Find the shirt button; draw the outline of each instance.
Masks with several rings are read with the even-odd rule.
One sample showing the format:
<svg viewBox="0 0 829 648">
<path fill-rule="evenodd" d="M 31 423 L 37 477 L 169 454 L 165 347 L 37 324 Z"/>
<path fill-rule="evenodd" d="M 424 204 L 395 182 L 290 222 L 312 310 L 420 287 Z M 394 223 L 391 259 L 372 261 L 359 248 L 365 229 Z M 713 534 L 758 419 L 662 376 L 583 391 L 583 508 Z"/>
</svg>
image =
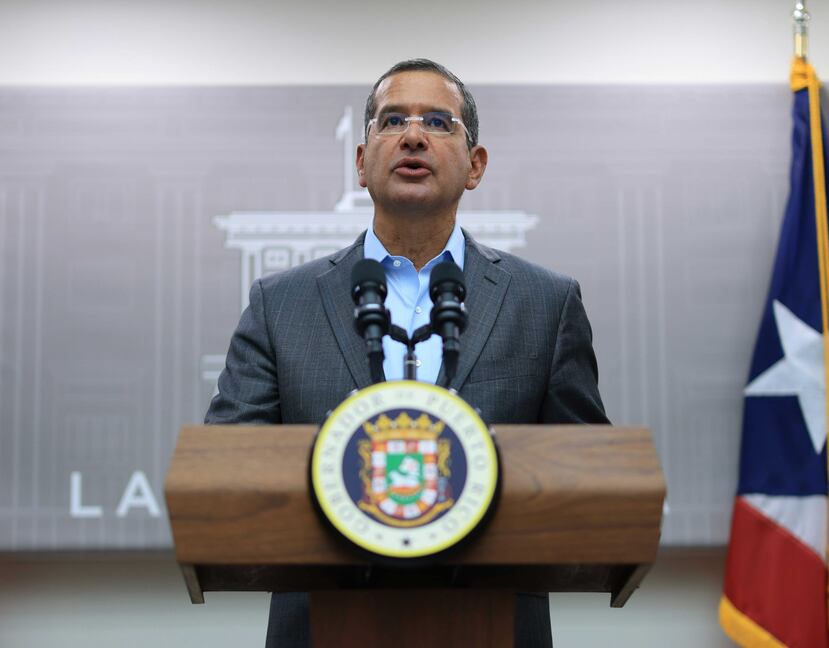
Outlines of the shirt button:
<svg viewBox="0 0 829 648">
<path fill-rule="evenodd" d="M 421 367 L 422 363 L 422 361 L 418 359 L 417 361 L 416 359 L 416 367 Z"/>
<path fill-rule="evenodd" d="M 415 312 L 418 314 L 422 313 L 422 308 L 418 306 L 418 307 L 415 308 Z"/>
<path fill-rule="evenodd" d="M 400 267 L 401 265 L 401 261 L 399 260 L 394 260 L 393 265 L 396 267 Z"/>
</svg>

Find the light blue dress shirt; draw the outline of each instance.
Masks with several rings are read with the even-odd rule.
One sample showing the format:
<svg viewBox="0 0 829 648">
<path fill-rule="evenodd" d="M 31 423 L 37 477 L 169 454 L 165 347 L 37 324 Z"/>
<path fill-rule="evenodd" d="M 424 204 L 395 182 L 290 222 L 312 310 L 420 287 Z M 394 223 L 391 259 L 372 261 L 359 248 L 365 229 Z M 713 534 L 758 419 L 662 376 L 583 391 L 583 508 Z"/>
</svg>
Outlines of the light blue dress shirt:
<svg viewBox="0 0 829 648">
<path fill-rule="evenodd" d="M 429 293 L 429 281 L 432 268 L 441 261 L 452 260 L 462 269 L 464 265 L 465 239 L 457 222 L 442 252 L 430 261 L 418 272 L 410 260 L 401 256 L 392 256 L 385 248 L 373 231 L 373 225 L 366 233 L 364 245 L 364 256 L 378 261 L 383 265 L 386 275 L 388 293 L 385 303 L 391 314 L 392 323 L 406 330 L 409 336 L 419 327 L 429 322 L 432 303 Z M 436 383 L 442 359 L 442 341 L 439 335 L 433 334 L 429 339 L 418 344 L 415 350 L 418 362 L 417 379 L 424 382 Z M 384 369 L 386 380 L 399 380 L 403 378 L 403 362 L 406 351 L 405 345 L 385 336 L 383 342 L 385 356 Z"/>
</svg>

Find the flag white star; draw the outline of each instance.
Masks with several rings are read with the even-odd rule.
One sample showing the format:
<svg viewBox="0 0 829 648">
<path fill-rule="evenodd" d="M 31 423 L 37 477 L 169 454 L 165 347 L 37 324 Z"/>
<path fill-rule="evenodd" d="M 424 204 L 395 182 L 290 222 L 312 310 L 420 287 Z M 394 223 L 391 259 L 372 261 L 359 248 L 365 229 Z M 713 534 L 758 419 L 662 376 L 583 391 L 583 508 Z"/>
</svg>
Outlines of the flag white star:
<svg viewBox="0 0 829 648">
<path fill-rule="evenodd" d="M 826 409 L 822 335 L 800 319 L 778 300 L 773 301 L 773 311 L 784 357 L 756 377 L 745 389 L 745 396 L 783 396 L 796 395 L 813 445 L 816 453 L 820 453 L 826 441 Z"/>
</svg>

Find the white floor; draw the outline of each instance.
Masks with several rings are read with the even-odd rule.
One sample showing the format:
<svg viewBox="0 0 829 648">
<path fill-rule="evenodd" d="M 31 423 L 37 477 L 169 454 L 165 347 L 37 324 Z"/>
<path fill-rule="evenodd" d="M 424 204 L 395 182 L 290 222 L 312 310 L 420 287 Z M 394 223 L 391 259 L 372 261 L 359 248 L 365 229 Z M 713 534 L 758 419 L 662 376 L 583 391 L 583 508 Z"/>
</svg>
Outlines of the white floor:
<svg viewBox="0 0 829 648">
<path fill-rule="evenodd" d="M 722 586 L 725 548 L 716 550 L 670 550 L 662 553 L 639 589 L 631 597 L 625 607 L 619 609 L 609 608 L 609 595 L 589 594 L 551 594 L 551 615 L 555 648 L 631 647 L 644 648 L 725 648 L 736 646 L 722 632 L 718 624 L 717 612 Z"/>
<path fill-rule="evenodd" d="M 158 647 L 261 647 L 264 642 L 269 596 L 258 593 L 207 593 L 205 605 L 191 606 L 174 561 L 165 555 L 101 560 L 81 559 L 72 560 L 43 558 L 22 560 L 6 556 L 0 563 L 0 647 L 7 648 Z M 642 586 L 623 609 L 610 609 L 608 595 L 582 594 L 553 594 L 551 603 L 555 648 L 574 648 L 603 646 L 649 648 L 725 648 L 733 645 L 720 631 L 715 617 L 721 588 L 724 551 L 672 551 L 663 553 Z"/>
</svg>

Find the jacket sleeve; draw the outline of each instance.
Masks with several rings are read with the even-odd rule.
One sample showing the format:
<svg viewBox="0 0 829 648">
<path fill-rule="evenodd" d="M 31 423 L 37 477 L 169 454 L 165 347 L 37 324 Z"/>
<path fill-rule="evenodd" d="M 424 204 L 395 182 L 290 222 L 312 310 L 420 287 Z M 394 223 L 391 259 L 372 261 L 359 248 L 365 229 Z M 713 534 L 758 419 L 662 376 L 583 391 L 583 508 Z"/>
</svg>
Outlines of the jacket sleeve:
<svg viewBox="0 0 829 648">
<path fill-rule="evenodd" d="M 232 337 L 226 359 L 226 364 L 218 380 L 218 393 L 211 402 L 205 418 L 206 424 L 276 424 L 281 422 L 281 413 L 275 350 L 268 326 L 261 279 L 257 279 L 251 287 L 249 305 L 242 314 L 240 321 Z"/>
<path fill-rule="evenodd" d="M 560 424 L 609 424 L 598 388 L 598 371 L 596 358 L 592 345 L 592 331 L 581 298 L 580 288 L 577 282 L 571 279 L 560 315 L 547 391 L 541 410 L 542 422 Z"/>
</svg>

